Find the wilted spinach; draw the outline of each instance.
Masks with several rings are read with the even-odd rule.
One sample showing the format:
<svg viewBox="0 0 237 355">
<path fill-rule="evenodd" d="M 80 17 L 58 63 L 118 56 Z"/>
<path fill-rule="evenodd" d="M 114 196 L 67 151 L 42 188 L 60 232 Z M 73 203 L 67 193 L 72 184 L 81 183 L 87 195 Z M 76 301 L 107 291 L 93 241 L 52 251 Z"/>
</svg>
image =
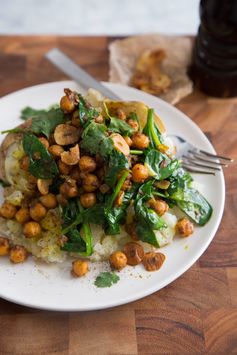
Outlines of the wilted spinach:
<svg viewBox="0 0 237 355">
<path fill-rule="evenodd" d="M 145 165 L 147 168 L 149 172 L 150 176 L 158 180 L 163 180 L 167 178 L 173 174 L 180 166 L 180 161 L 176 159 L 171 159 L 166 155 L 157 150 L 153 149 L 147 153 L 145 160 Z"/>
<path fill-rule="evenodd" d="M 91 121 L 99 115 L 98 111 L 94 108 L 80 95 L 79 94 L 79 98 L 80 100 L 78 105 L 78 109 L 79 117 L 82 127 L 85 128 L 89 125 Z"/>
<path fill-rule="evenodd" d="M 35 117 L 32 118 L 32 123 L 30 129 L 33 133 L 40 134 L 44 134 L 48 139 L 50 135 L 53 132 L 57 125 L 61 124 L 65 122 L 65 118 L 64 113 L 60 110 L 62 109 L 52 109 L 46 112 L 42 113 L 41 113 Z"/>
<path fill-rule="evenodd" d="M 114 186 L 117 180 L 118 174 L 121 171 L 129 168 L 129 165 L 127 157 L 125 157 L 125 155 L 115 150 L 114 149 L 110 155 L 107 171 L 105 178 L 105 182 L 111 187 L 115 187 Z"/>
<path fill-rule="evenodd" d="M 50 179 L 55 177 L 59 172 L 56 164 L 53 158 L 43 144 L 39 140 L 37 137 L 30 133 L 25 133 L 23 136 L 23 148 L 25 152 L 29 157 L 30 159 L 29 172 L 34 176 L 38 178 L 45 179 Z"/>
</svg>

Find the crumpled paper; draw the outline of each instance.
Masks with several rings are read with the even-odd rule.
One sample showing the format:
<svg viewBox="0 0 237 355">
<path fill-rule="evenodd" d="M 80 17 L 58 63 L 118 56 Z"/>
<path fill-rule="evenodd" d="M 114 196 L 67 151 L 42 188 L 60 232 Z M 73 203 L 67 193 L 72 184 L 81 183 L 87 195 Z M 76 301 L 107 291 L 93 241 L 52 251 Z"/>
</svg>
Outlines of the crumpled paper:
<svg viewBox="0 0 237 355">
<path fill-rule="evenodd" d="M 112 82 L 130 85 L 130 81 L 135 68 L 136 62 L 142 53 L 147 50 L 164 49 L 166 53 L 166 57 L 161 65 L 161 70 L 171 78 L 172 82 L 170 87 L 166 92 L 159 95 L 160 98 L 174 105 L 184 97 L 191 93 L 193 89 L 193 84 L 187 74 L 187 69 L 191 59 L 192 43 L 190 39 L 184 37 L 153 34 L 154 35 L 142 35 L 114 41 L 109 45 L 110 57 L 110 67 L 109 80 Z"/>
</svg>

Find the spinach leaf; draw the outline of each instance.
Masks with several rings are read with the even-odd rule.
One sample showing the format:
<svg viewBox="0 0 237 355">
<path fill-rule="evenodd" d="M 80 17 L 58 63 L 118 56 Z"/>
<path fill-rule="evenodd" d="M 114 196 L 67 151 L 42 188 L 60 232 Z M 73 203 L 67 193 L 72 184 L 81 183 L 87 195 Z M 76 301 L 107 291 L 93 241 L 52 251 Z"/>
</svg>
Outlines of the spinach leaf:
<svg viewBox="0 0 237 355">
<path fill-rule="evenodd" d="M 146 204 L 147 200 L 153 197 L 153 181 L 148 181 L 139 188 L 138 193 L 135 199 L 134 203 L 135 217 L 137 222 L 136 225 L 136 231 L 138 235 L 139 239 L 143 241 L 153 245 L 159 247 L 155 234 L 152 230 L 160 230 L 167 227 L 165 223 L 161 217 L 159 217 L 155 211 L 149 208 Z"/>
<path fill-rule="evenodd" d="M 104 134 L 107 130 L 106 126 L 102 124 L 98 124 L 93 121 L 86 127 L 86 128 L 83 133 L 82 137 L 81 148 L 85 150 L 91 154 L 96 154 L 96 153 L 100 154 L 103 158 L 108 158 L 110 154 L 113 150 L 113 147 L 112 140 Z"/>
<path fill-rule="evenodd" d="M 105 178 L 105 179 L 106 184 L 113 188 L 117 180 L 118 173 L 121 171 L 129 168 L 129 165 L 127 157 L 125 157 L 125 155 L 115 150 L 113 150 L 109 158 L 109 162 L 107 172 Z"/>
<path fill-rule="evenodd" d="M 71 251 L 76 252 L 83 256 L 89 256 L 93 253 L 92 241 L 93 237 L 91 231 L 89 223 L 85 222 L 83 219 L 83 214 L 84 210 L 77 199 L 72 199 L 68 201 L 67 207 L 66 205 L 62 210 L 63 226 L 62 234 L 64 234 L 68 237 L 69 241 L 63 245 L 62 250 L 73 252 Z"/>
<path fill-rule="evenodd" d="M 146 156 L 145 161 L 145 165 L 147 168 L 149 172 L 150 176 L 158 180 L 162 180 L 167 178 L 173 174 L 175 170 L 177 170 L 180 166 L 180 161 L 175 159 L 171 159 L 166 155 L 157 150 L 153 149 L 151 150 L 150 150 Z"/>
<path fill-rule="evenodd" d="M 106 114 L 110 121 L 109 125 L 108 126 L 109 131 L 110 131 L 122 134 L 123 135 L 130 136 L 133 134 L 134 130 L 133 128 L 124 121 L 115 117 L 111 116 L 109 112 L 108 108 L 105 102 L 104 103 L 104 107 Z"/>
<path fill-rule="evenodd" d="M 108 126 L 108 130 L 114 132 L 119 133 L 124 136 L 130 136 L 134 133 L 134 129 L 128 124 L 124 121 L 120 119 L 113 117 L 110 118 L 110 123 Z"/>
<path fill-rule="evenodd" d="M 37 134 L 44 134 L 48 139 L 50 135 L 53 132 L 57 125 L 61 124 L 65 122 L 65 118 L 64 113 L 60 110 L 62 109 L 52 109 L 48 111 L 40 114 L 35 117 L 32 118 L 32 120 L 31 131 Z"/>
<path fill-rule="evenodd" d="M 114 207 L 109 210 L 105 209 L 105 219 L 106 217 L 105 223 L 105 227 L 104 225 L 106 235 L 115 235 L 120 233 L 120 225 L 125 218 L 125 208 L 119 207 Z"/>
<path fill-rule="evenodd" d="M 59 173 L 57 166 L 53 158 L 48 151 L 40 141 L 37 137 L 29 133 L 25 133 L 23 137 L 23 148 L 26 154 L 29 156 L 30 160 L 29 170 L 32 175 L 38 178 L 44 179 L 48 179 L 53 178 Z"/>
<path fill-rule="evenodd" d="M 170 184 L 167 191 L 171 195 L 175 193 L 178 194 L 182 194 L 183 190 L 191 186 L 191 183 L 193 180 L 192 176 L 181 168 L 180 168 L 169 178 Z"/>
<path fill-rule="evenodd" d="M 112 285 L 117 283 L 120 279 L 118 275 L 117 275 L 113 272 L 101 272 L 97 277 L 94 283 L 94 285 L 100 288 L 111 287 Z"/>
<path fill-rule="evenodd" d="M 171 195 L 170 198 L 175 201 L 178 207 L 183 211 L 195 222 L 199 225 L 202 226 L 206 224 L 209 220 L 212 214 L 213 210 L 211 206 L 205 198 L 195 189 L 191 188 L 186 188 L 188 189 L 183 190 L 183 194 L 178 196 L 175 194 Z"/>
<path fill-rule="evenodd" d="M 159 147 L 162 143 L 162 136 L 154 120 L 154 110 L 149 108 L 147 118 L 147 122 L 144 128 L 143 129 L 143 133 L 149 137 L 150 143 L 150 147 L 154 149 L 159 149 Z"/>
<path fill-rule="evenodd" d="M 25 108 L 21 110 L 21 114 L 20 118 L 23 120 L 26 120 L 33 117 L 37 116 L 41 114 L 44 114 L 48 111 L 44 109 L 35 109 L 31 107 L 28 106 L 26 107 Z"/>
<path fill-rule="evenodd" d="M 79 96 L 80 100 L 78 106 L 79 117 L 81 124 L 83 128 L 87 127 L 92 120 L 100 114 L 98 112 L 95 108 L 91 107 L 89 103 L 80 95 Z"/>
</svg>

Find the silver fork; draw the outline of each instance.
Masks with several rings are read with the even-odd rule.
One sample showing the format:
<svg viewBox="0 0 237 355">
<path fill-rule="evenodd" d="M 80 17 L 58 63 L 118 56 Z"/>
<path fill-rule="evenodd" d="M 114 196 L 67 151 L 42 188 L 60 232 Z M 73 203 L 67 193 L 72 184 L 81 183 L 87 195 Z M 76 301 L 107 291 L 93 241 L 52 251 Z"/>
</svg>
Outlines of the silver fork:
<svg viewBox="0 0 237 355">
<path fill-rule="evenodd" d="M 211 174 L 215 175 L 215 171 L 221 171 L 221 167 L 227 167 L 229 163 L 233 162 L 233 159 L 217 155 L 215 155 L 197 148 L 180 136 L 174 135 L 170 135 L 172 138 L 177 149 L 177 157 L 182 159 L 184 168 L 194 173 Z M 98 90 L 106 96 L 115 100 L 120 100 L 120 98 L 113 92 L 91 76 L 77 64 L 74 62 L 60 50 L 55 48 L 46 53 L 45 57 L 52 63 L 71 78 L 77 82 L 86 89 L 93 88 Z"/>
<path fill-rule="evenodd" d="M 228 167 L 228 165 L 234 161 L 232 158 L 210 153 L 202 149 L 198 148 L 183 138 L 177 135 L 172 134 L 168 136 L 170 136 L 176 148 L 176 157 L 182 160 L 182 164 L 185 169 L 193 173 L 210 174 L 215 175 L 215 172 L 220 171 L 224 168 Z"/>
</svg>

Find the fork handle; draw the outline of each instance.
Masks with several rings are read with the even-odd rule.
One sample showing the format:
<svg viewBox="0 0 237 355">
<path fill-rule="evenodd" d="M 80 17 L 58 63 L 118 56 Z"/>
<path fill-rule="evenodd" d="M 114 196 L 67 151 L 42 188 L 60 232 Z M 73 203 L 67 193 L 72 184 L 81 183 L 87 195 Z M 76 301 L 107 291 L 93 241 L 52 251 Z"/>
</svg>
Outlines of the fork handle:
<svg viewBox="0 0 237 355">
<path fill-rule="evenodd" d="M 45 57 L 51 62 L 58 68 L 72 79 L 82 85 L 84 89 L 92 88 L 97 90 L 101 92 L 105 96 L 112 99 L 117 100 L 121 100 L 119 97 L 90 75 L 61 51 L 57 48 L 55 48 L 46 53 Z"/>
</svg>

